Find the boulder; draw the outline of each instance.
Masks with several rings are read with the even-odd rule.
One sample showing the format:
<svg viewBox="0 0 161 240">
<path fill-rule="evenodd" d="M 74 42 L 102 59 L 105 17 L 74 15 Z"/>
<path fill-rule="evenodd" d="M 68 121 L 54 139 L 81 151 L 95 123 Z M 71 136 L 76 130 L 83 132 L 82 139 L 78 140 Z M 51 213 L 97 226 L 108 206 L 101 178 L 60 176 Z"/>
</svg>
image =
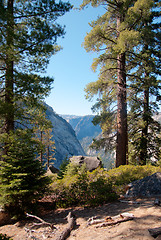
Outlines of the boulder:
<svg viewBox="0 0 161 240">
<path fill-rule="evenodd" d="M 76 164 L 80 165 L 80 166 L 84 164 L 85 162 L 88 171 L 92 171 L 102 166 L 101 161 L 98 157 L 82 156 L 74 156 L 70 158 L 70 162 Z"/>
<path fill-rule="evenodd" d="M 126 197 L 148 197 L 157 196 L 161 196 L 161 172 L 157 172 L 140 180 L 135 181 L 131 183 L 127 186 L 129 186 L 127 193 L 126 191 Z"/>
</svg>

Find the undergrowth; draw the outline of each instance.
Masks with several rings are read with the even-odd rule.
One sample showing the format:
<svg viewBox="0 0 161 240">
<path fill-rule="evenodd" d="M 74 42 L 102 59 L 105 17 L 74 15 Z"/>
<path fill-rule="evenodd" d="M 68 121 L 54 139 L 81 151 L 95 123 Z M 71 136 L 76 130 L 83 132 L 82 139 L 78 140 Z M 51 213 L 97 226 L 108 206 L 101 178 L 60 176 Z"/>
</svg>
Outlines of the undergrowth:
<svg viewBox="0 0 161 240">
<path fill-rule="evenodd" d="M 85 165 L 82 165 L 82 167 L 78 167 L 77 165 L 69 164 L 65 173 L 63 179 L 58 179 L 52 184 L 53 191 L 56 195 L 56 207 L 66 207 L 74 205 L 82 205 L 95 206 L 110 201 L 117 199 L 117 195 L 115 191 L 113 191 L 112 185 L 111 181 L 107 178 L 103 169 L 98 169 L 92 172 L 88 172 L 86 169 Z"/>
<path fill-rule="evenodd" d="M 143 178 L 151 175 L 156 172 L 161 172 L 161 167 L 158 167 L 150 165 L 141 166 L 127 165 L 122 166 L 112 169 L 107 172 L 111 182 L 112 182 L 113 189 L 117 192 L 118 195 L 123 194 L 125 194 L 127 184 L 128 184 L 136 180 L 143 179 Z"/>
<path fill-rule="evenodd" d="M 0 240 L 13 240 L 5 234 L 0 233 Z"/>
<path fill-rule="evenodd" d="M 136 180 L 141 179 L 152 174 L 156 172 L 160 172 L 161 168 L 149 165 L 143 166 L 136 166 L 128 165 L 117 168 L 107 171 L 101 168 L 97 169 L 92 172 L 87 171 L 85 165 L 80 166 L 69 163 L 67 167 L 62 179 L 58 178 L 52 183 L 52 190 L 55 195 L 55 203 L 56 207 L 65 207 L 81 205 L 92 206 L 96 206 L 110 201 L 110 202 L 117 199 L 120 194 L 125 194 L 127 184 L 131 182 Z"/>
</svg>

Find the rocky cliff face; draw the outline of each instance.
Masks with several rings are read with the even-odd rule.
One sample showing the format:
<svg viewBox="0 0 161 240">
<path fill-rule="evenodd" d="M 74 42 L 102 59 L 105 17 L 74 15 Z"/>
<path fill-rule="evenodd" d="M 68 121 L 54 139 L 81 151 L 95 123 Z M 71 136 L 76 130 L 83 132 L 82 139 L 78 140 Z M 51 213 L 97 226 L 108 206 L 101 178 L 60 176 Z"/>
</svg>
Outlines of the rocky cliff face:
<svg viewBox="0 0 161 240">
<path fill-rule="evenodd" d="M 54 166 L 58 168 L 63 160 L 67 157 L 70 156 L 68 157 L 75 155 L 85 155 L 84 151 L 76 136 L 75 132 L 69 123 L 64 119 L 55 113 L 52 108 L 47 105 L 46 104 L 47 109 L 46 113 L 47 117 L 52 123 L 53 127 L 52 132 L 53 137 L 52 140 L 54 140 L 56 149 L 55 150 L 55 156 L 53 156 L 57 159 L 54 162 Z"/>
<path fill-rule="evenodd" d="M 95 126 L 92 122 L 94 117 L 93 115 L 82 116 L 68 115 L 62 115 L 62 117 L 68 121 L 70 123 L 74 130 L 78 139 L 80 142 L 87 156 L 97 156 L 101 157 L 104 167 L 106 167 L 108 169 L 110 169 L 112 167 L 113 161 L 115 157 L 115 153 L 112 151 L 105 153 L 103 149 L 99 151 L 95 151 L 95 150 L 89 148 L 94 138 L 98 138 L 101 135 L 102 131 L 99 125 Z"/>
<path fill-rule="evenodd" d="M 91 141 L 96 137 L 102 132 L 100 126 L 97 126 L 93 125 L 92 121 L 94 117 L 93 115 L 81 116 L 66 115 L 62 115 L 62 117 L 68 121 L 74 130 L 75 132 L 77 137 L 86 153 L 86 155 L 89 149 L 89 145 L 93 142 Z"/>
</svg>

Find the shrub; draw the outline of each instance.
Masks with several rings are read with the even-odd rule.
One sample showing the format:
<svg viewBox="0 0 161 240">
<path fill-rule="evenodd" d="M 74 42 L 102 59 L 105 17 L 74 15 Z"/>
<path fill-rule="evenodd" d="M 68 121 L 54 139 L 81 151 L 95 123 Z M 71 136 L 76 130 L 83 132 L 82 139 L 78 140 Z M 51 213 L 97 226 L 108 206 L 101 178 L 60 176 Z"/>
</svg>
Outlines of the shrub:
<svg viewBox="0 0 161 240">
<path fill-rule="evenodd" d="M 126 185 L 133 181 L 143 178 L 161 170 L 161 167 L 155 167 L 150 165 L 142 166 L 137 166 L 127 165 L 107 171 L 103 169 L 97 169 L 92 172 L 88 172 L 85 165 L 82 165 L 82 167 L 70 163 L 67 167 L 63 179 L 57 179 L 52 185 L 53 192 L 54 192 L 56 197 L 55 202 L 57 207 L 66 207 L 74 205 L 83 205 L 94 206 L 115 200 L 121 194 L 125 194 L 126 189 Z"/>
<path fill-rule="evenodd" d="M 0 240 L 13 240 L 5 234 L 0 234 Z"/>
<path fill-rule="evenodd" d="M 82 167 L 72 164 L 67 165 L 67 169 L 63 179 L 60 180 L 60 179 L 53 183 L 52 188 L 53 186 L 53 191 L 56 195 L 56 206 L 59 207 L 65 207 L 75 205 L 83 205 L 94 206 L 113 200 L 117 198 L 116 194 L 112 189 L 112 185 L 108 178 L 107 178 L 104 170 L 100 169 L 96 170 L 91 173 L 86 170 L 86 165 L 82 165 Z"/>
<path fill-rule="evenodd" d="M 138 180 L 144 178 L 144 177 L 152 175 L 153 173 L 161 171 L 161 168 L 150 165 L 141 166 L 127 165 L 123 165 L 125 166 L 121 166 L 108 171 L 108 175 L 112 184 L 113 187 L 118 194 L 124 194 L 125 192 L 125 186 L 130 183 L 136 180 Z"/>
</svg>

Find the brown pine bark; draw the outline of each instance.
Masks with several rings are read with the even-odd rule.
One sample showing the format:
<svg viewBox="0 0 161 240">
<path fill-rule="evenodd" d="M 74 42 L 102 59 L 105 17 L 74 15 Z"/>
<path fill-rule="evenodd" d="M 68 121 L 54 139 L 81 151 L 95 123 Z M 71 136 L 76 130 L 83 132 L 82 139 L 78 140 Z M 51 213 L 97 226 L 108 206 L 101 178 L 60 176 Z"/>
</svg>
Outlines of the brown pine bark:
<svg viewBox="0 0 161 240">
<path fill-rule="evenodd" d="M 128 140 L 127 127 L 127 113 L 126 88 L 126 57 L 125 52 L 123 53 L 119 53 L 117 57 L 117 69 L 118 67 L 117 76 L 117 132 L 116 151 L 116 167 L 127 164 L 128 148 L 128 143 L 127 138 Z M 118 17 L 117 21 L 117 25 L 118 29 L 121 22 L 121 17 Z"/>
<path fill-rule="evenodd" d="M 149 118 L 148 114 L 149 110 L 149 88 L 146 88 L 144 91 L 144 98 L 143 102 L 144 100 L 143 107 L 144 107 L 143 112 L 143 119 L 144 125 L 142 129 L 142 133 L 140 145 L 141 151 L 140 149 L 139 160 L 139 164 L 142 165 L 146 165 L 147 160 L 147 156 L 148 140 L 148 134 Z"/>
<path fill-rule="evenodd" d="M 12 50 L 13 44 L 14 23 L 13 16 L 13 6 L 14 0 L 8 0 L 7 7 L 8 14 L 7 17 L 7 33 L 6 37 L 7 45 L 6 64 L 6 68 L 5 85 L 5 103 L 6 107 L 5 124 L 5 132 L 8 133 L 13 130 L 14 130 L 14 99 L 13 101 L 14 95 L 13 90 L 14 86 L 13 73 L 13 59 L 12 54 L 13 54 Z"/>
<path fill-rule="evenodd" d="M 148 137 L 149 119 L 149 83 L 148 85 L 149 78 L 148 80 L 149 76 L 148 70 L 147 72 L 148 66 L 146 62 L 144 65 L 145 74 L 144 75 L 144 90 L 143 107 L 143 117 L 142 119 L 144 124 L 142 130 L 141 140 L 140 145 L 139 162 L 140 165 L 146 165 L 147 159 L 147 155 L 148 141 Z M 148 51 L 148 43 L 146 42 L 144 46 L 144 50 L 145 52 Z M 145 26 L 147 26 L 146 23 Z"/>
</svg>

